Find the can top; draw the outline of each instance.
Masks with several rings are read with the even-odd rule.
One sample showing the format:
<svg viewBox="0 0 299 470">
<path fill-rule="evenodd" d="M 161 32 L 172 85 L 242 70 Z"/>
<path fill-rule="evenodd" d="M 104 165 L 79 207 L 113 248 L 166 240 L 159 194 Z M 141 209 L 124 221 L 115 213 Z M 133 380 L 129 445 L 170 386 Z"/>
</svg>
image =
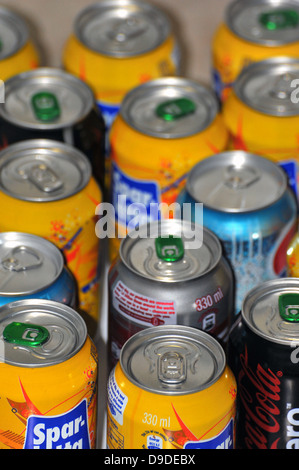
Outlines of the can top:
<svg viewBox="0 0 299 470">
<path fill-rule="evenodd" d="M 170 33 L 170 26 L 169 21 L 165 14 L 158 8 L 148 3 L 135 0 L 107 0 L 91 5 L 80 12 L 75 21 L 75 35 L 86 47 L 100 54 L 117 58 L 124 58 L 136 56 L 146 53 L 155 49 L 166 40 Z"/>
<path fill-rule="evenodd" d="M 222 248 L 219 240 L 211 231 L 204 227 L 190 222 L 177 219 L 166 220 L 153 222 L 140 228 L 138 233 L 138 237 L 131 237 L 129 232 L 126 237 L 121 243 L 119 253 L 122 261 L 128 269 L 132 271 L 139 276 L 159 282 L 182 282 L 198 278 L 203 277 L 215 268 L 219 263 L 222 256 Z"/>
<path fill-rule="evenodd" d="M 167 139 L 172 138 L 180 138 L 196 134 L 207 128 L 214 120 L 219 110 L 218 104 L 215 96 L 209 89 L 191 80 L 179 77 L 164 77 L 152 80 L 136 87 L 125 96 L 121 105 L 120 114 L 127 123 L 136 130 L 146 135 Z"/>
<path fill-rule="evenodd" d="M 52 130 L 69 126 L 81 121 L 92 109 L 95 103 L 93 94 L 90 88 L 85 83 L 74 76 L 68 73 L 58 69 L 47 67 L 36 69 L 21 73 L 12 77 L 5 82 L 5 102 L 0 104 L 0 115 L 3 119 L 21 127 L 40 130 Z"/>
<path fill-rule="evenodd" d="M 241 151 L 227 151 L 204 159 L 196 165 L 190 172 L 187 178 L 186 187 L 187 192 L 194 200 L 202 203 L 207 207 L 211 209 L 223 212 L 236 213 L 244 213 L 263 209 L 277 202 L 283 195 L 287 189 L 287 178 L 283 170 L 277 165 L 268 159 L 257 155 Z"/>
<path fill-rule="evenodd" d="M 59 200 L 72 196 L 83 189 L 89 181 L 91 176 L 91 166 L 85 155 L 73 147 L 53 140 L 39 139 L 34 139 L 20 142 L 9 146 L 0 152 L 0 190 L 12 197 L 23 200 L 35 202 L 47 202 Z"/>
<path fill-rule="evenodd" d="M 244 69 L 236 80 L 233 87 L 236 94 L 241 101 L 251 108 L 261 113 L 272 116 L 299 116 L 299 106 L 297 97 L 295 96 L 299 81 L 299 60 L 286 57 L 277 57 L 254 63 Z"/>
<path fill-rule="evenodd" d="M 21 49 L 26 43 L 28 39 L 29 34 L 28 33 L 27 25 L 19 15 L 12 11 L 0 5 L 0 32 L 1 30 L 0 39 L 0 60 L 3 60 L 13 55 Z"/>
<path fill-rule="evenodd" d="M 284 278 L 267 281 L 254 288 L 248 293 L 244 299 L 242 309 L 242 317 L 247 325 L 254 333 L 268 341 L 284 345 L 299 344 L 299 279 L 295 278 Z"/>
<path fill-rule="evenodd" d="M 268 46 L 278 46 L 294 42 L 299 41 L 299 5 L 297 0 L 237 0 L 229 5 L 226 14 L 226 23 L 233 33 L 245 40 L 251 43 Z"/>
<path fill-rule="evenodd" d="M 0 309 L 0 361 L 11 365 L 25 367 L 43 367 L 58 364 L 67 360 L 74 356 L 83 346 L 87 337 L 87 331 L 85 323 L 81 316 L 71 308 L 58 302 L 38 299 L 31 299 L 29 300 L 21 300 L 4 305 Z"/>
<path fill-rule="evenodd" d="M 26 233 L 14 232 L 2 232 L 0 235 L 0 296 L 16 296 L 33 294 L 48 287 L 56 281 L 63 270 L 64 264 L 63 256 L 58 248 L 53 244 L 47 240 L 37 236 Z"/>
<path fill-rule="evenodd" d="M 190 327 L 171 325 L 148 328 L 139 332 L 131 337 L 123 346 L 120 357 L 120 364 L 123 371 L 129 380 L 139 387 L 147 391 L 163 395 L 184 395 L 201 391 L 210 387 L 217 381 L 224 371 L 226 364 L 224 351 L 216 339 L 204 332 Z"/>
</svg>

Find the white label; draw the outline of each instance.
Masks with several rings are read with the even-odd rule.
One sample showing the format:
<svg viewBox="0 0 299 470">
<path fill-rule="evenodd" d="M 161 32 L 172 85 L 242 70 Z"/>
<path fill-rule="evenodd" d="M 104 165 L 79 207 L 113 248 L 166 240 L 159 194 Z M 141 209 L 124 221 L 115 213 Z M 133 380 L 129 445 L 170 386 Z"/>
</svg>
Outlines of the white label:
<svg viewBox="0 0 299 470">
<path fill-rule="evenodd" d="M 163 300 L 163 301 L 145 296 L 132 290 L 120 281 L 118 281 L 113 292 L 113 306 L 120 314 L 140 324 L 147 326 L 169 325 L 177 323 L 176 317 L 175 302 L 171 300 L 167 301 Z"/>
</svg>

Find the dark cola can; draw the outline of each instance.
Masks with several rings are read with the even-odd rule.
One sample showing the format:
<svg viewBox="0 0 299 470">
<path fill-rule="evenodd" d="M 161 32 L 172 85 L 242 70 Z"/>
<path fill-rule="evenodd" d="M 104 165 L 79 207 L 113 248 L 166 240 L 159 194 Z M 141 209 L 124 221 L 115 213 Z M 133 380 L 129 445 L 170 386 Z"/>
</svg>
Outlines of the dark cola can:
<svg viewBox="0 0 299 470">
<path fill-rule="evenodd" d="M 244 299 L 242 310 L 230 333 L 228 349 L 228 362 L 236 378 L 237 386 L 236 449 L 299 449 L 299 278 L 286 278 L 268 281 L 251 290 Z"/>
<path fill-rule="evenodd" d="M 0 147 L 3 148 L 20 141 L 43 138 L 63 142 L 76 148 L 86 155 L 92 166 L 93 174 L 103 191 L 105 174 L 105 127 L 103 118 L 95 102 L 94 95 L 88 85 L 70 74 L 59 69 L 46 67 L 43 67 L 15 75 L 5 82 L 5 102 L 0 104 Z"/>
</svg>

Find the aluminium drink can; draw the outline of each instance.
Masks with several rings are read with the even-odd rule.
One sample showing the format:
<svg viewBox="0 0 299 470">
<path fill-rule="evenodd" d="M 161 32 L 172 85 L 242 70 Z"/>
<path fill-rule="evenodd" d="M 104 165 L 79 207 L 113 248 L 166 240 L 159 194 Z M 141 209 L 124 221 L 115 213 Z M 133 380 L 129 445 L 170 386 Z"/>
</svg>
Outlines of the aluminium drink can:
<svg viewBox="0 0 299 470">
<path fill-rule="evenodd" d="M 96 106 L 94 96 L 90 88 L 79 79 L 61 70 L 54 68 L 40 67 L 34 70 L 15 75 L 5 82 L 5 102 L 0 104 L 0 147 L 3 148 L 10 144 L 30 139 L 42 138 L 60 141 L 77 148 L 85 154 L 90 160 L 94 175 L 103 190 L 105 175 L 105 128 L 104 121 Z"/>
<path fill-rule="evenodd" d="M 174 203 L 186 180 L 187 174 L 197 162 L 210 155 L 225 150 L 228 143 L 228 134 L 219 111 L 218 103 L 213 92 L 195 81 L 179 77 L 166 77 L 150 81 L 130 91 L 123 100 L 120 111 L 112 126 L 110 134 L 111 183 L 110 187 L 112 202 L 115 209 L 116 229 L 116 237 L 110 239 L 110 250 L 111 260 L 118 254 L 120 238 L 124 237 L 130 219 L 129 208 L 134 203 L 142 204 L 145 208 L 147 222 L 157 218 L 156 214 L 151 213 L 151 207 L 165 204 L 165 210 L 161 210 L 161 218 L 168 217 L 167 211 L 169 206 Z"/>
<path fill-rule="evenodd" d="M 0 393 L 0 449 L 95 449 L 96 436 L 97 392 L 97 368 L 98 360 L 96 348 L 87 333 L 86 326 L 81 316 L 71 308 L 61 303 L 42 299 L 28 299 L 10 303 L 0 308 L 0 374 L 1 378 Z"/>
<path fill-rule="evenodd" d="M 237 401 L 236 440 L 236 448 L 245 449 L 299 449 L 298 433 L 299 429 L 299 401 L 298 397 L 299 377 L 298 363 L 299 339 L 299 280 L 294 278 L 279 279 L 275 279 L 259 284 L 247 294 L 244 300 L 241 313 L 231 331 L 230 335 L 228 353 L 228 362 L 235 375 L 238 390 Z"/>
<path fill-rule="evenodd" d="M 289 182 L 298 198 L 299 172 L 299 157 L 297 127 L 299 120 L 298 88 L 299 78 L 299 60 L 286 57 L 277 57 L 252 64 L 243 70 L 235 82 L 232 92 L 223 107 L 223 118 L 230 135 L 230 148 L 237 149 L 259 154 L 281 165 L 289 177 Z"/>
<path fill-rule="evenodd" d="M 44 139 L 34 139 L 12 144 L 0 152 L 0 232 L 15 231 L 30 233 L 47 239 L 53 243 L 63 252 L 67 266 L 77 281 L 79 307 L 83 315 L 85 312 L 88 330 L 92 337 L 98 323 L 100 298 L 99 285 L 101 267 L 100 252 L 100 241 L 95 232 L 96 220 L 95 211 L 97 206 L 101 201 L 101 193 L 100 188 L 91 174 L 91 166 L 86 156 L 78 150 L 73 147 L 57 141 Z"/>
<path fill-rule="evenodd" d="M 28 233 L 12 232 L 2 232 L 0 235 L 0 306 L 4 305 L 14 301 L 32 298 L 36 298 L 52 300 L 66 304 L 73 308 L 77 308 L 77 288 L 75 280 L 73 276 L 65 265 L 64 259 L 62 253 L 54 244 L 43 238 Z"/>
<path fill-rule="evenodd" d="M 130 338 L 124 345 L 119 362 L 110 374 L 108 383 L 107 430 L 107 449 L 167 449 L 171 450 L 220 449 L 233 449 L 235 440 L 235 419 L 236 385 L 235 378 L 227 365 L 224 351 L 215 338 L 204 332 L 190 327 L 173 325 L 156 327 L 141 331 Z"/>
<path fill-rule="evenodd" d="M 287 267 L 286 256 L 287 247 L 296 230 L 297 224 L 297 206 L 294 194 L 287 184 L 287 178 L 284 171 L 277 165 L 267 159 L 257 155 L 241 151 L 229 151 L 208 158 L 197 164 L 191 171 L 188 177 L 185 190 L 181 194 L 179 200 L 180 204 L 189 203 L 195 208 L 191 211 L 191 220 L 196 216 L 196 207 L 195 202 L 203 202 L 203 225 L 215 233 L 219 238 L 223 246 L 224 254 L 230 262 L 233 269 L 235 282 L 235 313 L 239 312 L 245 295 L 249 290 L 263 281 L 274 278 L 285 276 Z"/>
<path fill-rule="evenodd" d="M 152 326 L 169 325 L 185 325 L 203 330 L 215 337 L 225 345 L 233 316 L 233 274 L 230 266 L 223 256 L 221 244 L 216 236 L 207 229 L 198 225 L 177 219 L 170 219 L 140 227 L 137 237 L 131 237 L 131 231 L 121 243 L 119 256 L 111 266 L 108 275 L 109 304 L 108 345 L 110 365 L 114 366 L 119 358 L 121 349 L 127 339 L 137 332 Z"/>
<path fill-rule="evenodd" d="M 36 68 L 39 64 L 39 53 L 30 36 L 26 21 L 14 11 L 13 11 L 2 6 L 0 8 L 0 28 L 1 32 L 0 39 L 0 80 L 4 81 L 14 75 L 24 71 Z M 5 100 L 1 95 L 1 103 Z"/>
<path fill-rule="evenodd" d="M 224 21 L 218 27 L 212 41 L 212 55 L 213 87 L 219 99 L 223 102 L 227 99 L 240 72 L 251 63 L 278 56 L 298 57 L 299 37 L 299 5 L 297 0 L 238 0 L 231 3 L 227 8 Z"/>
<path fill-rule="evenodd" d="M 65 69 L 90 85 L 94 92 L 97 101 L 105 120 L 108 131 L 119 109 L 120 105 L 126 93 L 131 89 L 149 80 L 168 75 L 176 75 L 179 70 L 180 57 L 178 42 L 172 30 L 169 18 L 161 9 L 149 2 L 134 0 L 107 0 L 90 5 L 79 13 L 74 24 L 74 31 L 67 40 L 63 54 L 63 65 Z"/>
</svg>

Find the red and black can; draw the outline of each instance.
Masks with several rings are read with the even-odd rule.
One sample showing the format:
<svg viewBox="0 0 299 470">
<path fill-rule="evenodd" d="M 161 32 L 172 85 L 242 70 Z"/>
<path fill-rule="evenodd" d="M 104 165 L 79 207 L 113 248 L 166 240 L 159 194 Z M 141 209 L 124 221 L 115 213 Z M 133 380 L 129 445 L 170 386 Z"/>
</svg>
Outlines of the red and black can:
<svg viewBox="0 0 299 470">
<path fill-rule="evenodd" d="M 95 103 L 95 99 L 92 91 L 85 83 L 68 73 L 56 68 L 42 67 L 13 76 L 5 82 L 5 102 L 0 104 L 0 147 L 3 148 L 14 143 L 30 139 L 49 139 L 63 142 L 76 148 L 85 154 L 92 165 L 93 175 L 104 191 L 105 165 L 105 126 L 103 117 Z"/>
<path fill-rule="evenodd" d="M 299 449 L 299 278 L 285 278 L 277 280 L 270 280 L 251 290 L 244 299 L 241 313 L 231 329 L 228 348 L 228 362 L 236 378 L 237 384 L 236 448 L 243 449 Z"/>
</svg>

